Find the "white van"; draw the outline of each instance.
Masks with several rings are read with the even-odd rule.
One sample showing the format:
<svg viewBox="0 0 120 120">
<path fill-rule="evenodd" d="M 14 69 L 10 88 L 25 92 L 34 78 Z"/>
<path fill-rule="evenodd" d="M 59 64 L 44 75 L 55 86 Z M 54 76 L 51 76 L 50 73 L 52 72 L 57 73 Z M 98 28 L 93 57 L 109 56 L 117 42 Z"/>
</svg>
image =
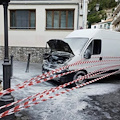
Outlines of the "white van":
<svg viewBox="0 0 120 120">
<path fill-rule="evenodd" d="M 54 79 L 62 83 L 71 81 L 78 78 L 79 77 L 91 72 L 98 70 L 98 69 L 110 66 L 116 65 L 120 63 L 119 59 L 120 55 L 120 33 L 118 32 L 108 30 L 92 29 L 83 29 L 81 30 L 76 30 L 69 34 L 66 38 L 62 40 L 56 39 L 52 39 L 47 42 L 51 50 L 49 53 L 45 53 L 44 55 L 43 66 L 43 73 L 54 69 L 59 68 L 66 65 L 69 65 L 81 60 L 89 63 L 76 65 L 75 66 L 71 66 L 68 68 L 60 72 L 64 72 L 78 69 L 83 68 L 82 70 L 74 72 L 74 73 Z M 108 60 L 108 62 L 105 62 L 107 63 L 102 65 L 96 65 L 98 64 L 102 63 L 104 60 Z M 119 69 L 119 65 L 118 67 L 110 68 L 112 69 L 108 71 Z M 84 80 L 77 83 L 75 84 L 80 84 L 83 82 L 85 82 L 85 80 Z M 95 65 L 97 66 L 95 66 L 88 68 L 87 67 L 87 66 Z M 109 60 L 114 60 L 110 62 Z M 97 62 L 95 62 L 94 61 L 96 61 L 97 59 Z M 93 61 L 94 62 L 91 62 L 89 61 Z M 99 76 L 94 76 L 97 77 Z"/>
</svg>

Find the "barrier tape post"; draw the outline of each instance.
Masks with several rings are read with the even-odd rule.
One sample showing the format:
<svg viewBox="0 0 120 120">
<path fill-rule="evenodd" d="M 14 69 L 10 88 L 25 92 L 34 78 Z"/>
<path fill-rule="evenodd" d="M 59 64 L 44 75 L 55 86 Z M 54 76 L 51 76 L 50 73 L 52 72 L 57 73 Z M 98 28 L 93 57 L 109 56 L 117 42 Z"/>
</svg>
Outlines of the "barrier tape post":
<svg viewBox="0 0 120 120">
<path fill-rule="evenodd" d="M 28 58 L 26 70 L 25 72 L 29 72 L 29 70 L 30 58 L 31 54 L 29 52 L 28 57 Z"/>
<path fill-rule="evenodd" d="M 13 60 L 14 56 L 13 55 L 9 56 L 11 57 L 11 78 L 13 75 Z"/>
</svg>

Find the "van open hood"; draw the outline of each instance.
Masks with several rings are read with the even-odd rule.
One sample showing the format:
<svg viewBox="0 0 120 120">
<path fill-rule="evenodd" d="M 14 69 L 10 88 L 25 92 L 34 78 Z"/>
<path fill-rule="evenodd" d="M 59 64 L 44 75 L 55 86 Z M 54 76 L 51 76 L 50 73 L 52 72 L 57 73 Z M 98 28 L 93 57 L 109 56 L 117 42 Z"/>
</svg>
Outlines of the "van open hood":
<svg viewBox="0 0 120 120">
<path fill-rule="evenodd" d="M 56 39 L 52 39 L 47 42 L 52 51 L 60 51 L 72 53 L 74 56 L 74 54 L 69 45 L 67 45 L 69 44 L 65 42 L 62 40 Z"/>
</svg>

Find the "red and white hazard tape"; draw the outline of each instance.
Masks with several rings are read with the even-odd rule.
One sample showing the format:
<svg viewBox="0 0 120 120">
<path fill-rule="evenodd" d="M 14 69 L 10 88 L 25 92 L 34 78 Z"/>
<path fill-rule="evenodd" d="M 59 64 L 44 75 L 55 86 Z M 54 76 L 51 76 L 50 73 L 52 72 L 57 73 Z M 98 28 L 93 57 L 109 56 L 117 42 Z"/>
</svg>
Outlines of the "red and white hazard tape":
<svg viewBox="0 0 120 120">
<path fill-rule="evenodd" d="M 115 65 L 113 66 L 105 67 L 97 70 L 86 75 L 81 77 L 81 78 L 78 79 L 70 82 L 68 83 L 66 83 L 55 88 L 51 88 L 50 90 L 46 90 L 42 93 L 37 93 L 36 95 L 30 96 L 21 100 L 19 100 L 15 102 L 11 103 L 7 105 L 1 106 L 0 109 L 4 109 L 3 108 L 11 106 L 17 103 L 19 103 L 26 100 L 34 97 L 34 99 L 28 101 L 23 104 L 31 104 L 29 103 L 33 102 L 38 99 L 44 97 L 43 94 L 46 94 L 47 95 L 56 91 L 69 85 L 79 81 L 80 80 L 87 79 L 94 76 L 98 75 L 107 71 L 109 71 L 105 69 L 111 69 L 111 68 L 120 66 L 120 65 Z M 104 70 L 103 72 L 99 72 L 103 70 Z M 39 96 L 40 94 L 40 98 Z M 94 74 L 95 73 L 97 74 Z"/>
<path fill-rule="evenodd" d="M 71 92 L 69 91 L 74 90 L 76 89 L 87 85 L 102 79 L 117 73 L 118 71 L 114 72 L 111 73 L 106 75 L 99 78 L 97 78 L 88 82 L 82 84 L 77 86 L 70 89 L 68 89 L 65 91 L 63 91 L 57 94 L 55 94 L 55 96 L 48 96 L 48 98 L 47 99 L 43 99 L 37 102 L 35 102 L 29 105 L 27 104 L 23 106 L 22 107 L 21 109 L 19 106 L 19 105 L 15 107 L 0 114 L 0 118 L 1 118 L 14 113 L 24 109 L 27 108 L 31 107 L 32 106 L 40 103 L 44 101 L 48 101 L 47 100 L 55 97 L 56 96 L 58 96 L 67 92 Z"/>
<path fill-rule="evenodd" d="M 107 67 L 97 70 L 84 76 L 83 76 L 80 78 L 70 82 L 66 83 L 55 88 L 53 88 L 45 92 L 45 95 L 49 95 L 49 94 L 59 90 L 62 88 L 63 88 L 69 85 L 84 79 L 87 79 L 92 77 L 103 73 L 107 71 L 109 71 L 104 69 L 108 69 L 118 66 L 120 66 L 120 65 L 114 65 L 116 66 Z M 45 96 L 42 94 L 39 96 L 39 92 L 34 99 L 33 97 L 33 99 L 28 101 L 18 107 L 21 108 L 23 106 L 27 105 Z M 100 70 L 105 70 L 101 72 L 100 71 Z M 95 72 L 96 74 L 94 74 Z M 96 73 L 96 72 L 97 72 L 98 73 Z"/>
<path fill-rule="evenodd" d="M 24 84 L 21 86 L 16 86 L 14 89 L 10 88 L 0 92 L 0 96 L 6 94 L 10 93 L 16 90 L 18 90 L 24 88 L 28 86 L 31 86 L 36 84 L 41 83 L 45 81 L 47 81 L 51 79 L 53 79 L 57 77 L 58 77 L 69 74 L 70 73 L 72 73 L 72 70 L 71 72 L 64 73 L 60 74 L 47 78 L 46 78 L 42 80 L 40 79 L 42 78 L 38 78 L 37 80 L 37 77 L 34 81 L 30 81 L 29 83 Z M 94 65 L 83 68 L 79 69 L 79 70 L 87 68 L 91 68 L 90 67 L 101 65 L 99 63 L 98 65 Z M 76 70 L 74 71 L 73 72 L 78 71 L 78 70 Z M 108 61 L 111 62 L 111 60 Z M 103 64 L 105 64 L 104 62 Z M 114 61 L 113 60 L 113 62 L 114 62 Z M 40 82 L 40 80 L 41 80 L 41 81 Z"/>
<path fill-rule="evenodd" d="M 37 75 L 39 76 L 33 78 L 29 80 L 27 80 L 22 84 L 25 84 L 32 81 L 33 80 L 35 80 L 39 78 L 39 79 L 43 79 L 52 75 L 67 68 L 71 66 L 73 66 L 81 64 L 86 64 L 98 62 L 109 62 L 120 61 L 120 60 L 103 60 L 99 61 L 101 60 L 89 61 L 81 61 L 84 59 L 81 59 L 81 60 L 69 65 L 61 67 L 62 68 L 58 68 L 54 70 L 53 70 L 41 75 Z M 15 86 L 20 86 L 20 84 L 19 84 Z"/>
<path fill-rule="evenodd" d="M 0 92 L 0 96 L 10 93 L 14 91 L 22 89 L 28 86 L 30 86 L 40 83 L 53 79 L 57 77 L 60 77 L 74 72 L 79 70 L 89 68 L 95 66 L 102 65 L 100 64 L 95 65 L 97 64 L 89 66 L 88 66 L 84 68 L 82 68 L 75 70 L 64 73 L 63 73 L 56 75 L 50 76 L 52 77 L 44 78 L 42 81 L 41 78 L 42 77 L 34 79 L 34 81 L 30 81 L 29 83 L 24 84 L 21 86 L 17 86 L 14 88 L 10 88 Z M 111 60 L 106 61 L 109 62 L 107 61 L 111 62 Z M 103 63 L 101 64 L 105 64 L 107 63 Z M 113 59 L 112 62 L 114 62 Z M 117 59 L 117 61 L 118 61 L 118 60 Z M 51 73 L 51 75 L 52 75 L 52 74 Z"/>
<path fill-rule="evenodd" d="M 44 97 L 43 94 L 46 93 L 46 95 L 50 94 L 50 91 L 52 91 L 53 92 L 53 89 L 55 89 L 58 90 L 65 87 L 73 83 L 73 81 L 68 83 L 65 83 L 64 85 L 61 85 L 55 88 L 51 88 L 50 90 L 45 90 L 44 92 L 41 93 L 38 93 L 36 95 L 30 96 L 26 98 L 17 101 L 0 107 L 0 109 L 6 108 L 5 107 L 8 107 L 13 105 L 25 101 L 25 100 L 29 100 L 30 98 L 37 97 L 37 96 L 41 95 L 41 97 Z M 78 80 L 83 80 L 83 79 L 87 79 L 88 78 L 87 75 L 85 75 L 85 78 L 83 78 L 84 76 L 81 79 Z M 97 73 L 97 74 L 91 75 L 93 76 L 98 74 L 100 74 L 100 73 Z M 35 99 L 32 100 L 32 103 Z M 101 73 L 103 73 L 102 71 Z M 91 77 L 91 76 L 88 76 Z M 30 100 L 29 103 L 30 103 Z M 55 90 L 54 91 L 55 92 Z M 105 71 L 104 71 L 105 72 Z"/>
<path fill-rule="evenodd" d="M 116 59 L 120 59 L 120 57 L 108 56 L 101 56 L 103 58 L 109 58 Z M 100 58 L 100 55 L 99 57 L 91 57 L 94 58 Z"/>
</svg>

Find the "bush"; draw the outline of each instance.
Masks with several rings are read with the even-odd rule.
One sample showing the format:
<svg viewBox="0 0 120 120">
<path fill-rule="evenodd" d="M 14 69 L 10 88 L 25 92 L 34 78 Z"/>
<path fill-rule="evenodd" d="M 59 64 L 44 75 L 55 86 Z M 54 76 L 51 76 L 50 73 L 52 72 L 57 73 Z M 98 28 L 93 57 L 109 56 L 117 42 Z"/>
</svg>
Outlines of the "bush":
<svg viewBox="0 0 120 120">
<path fill-rule="evenodd" d="M 88 8 L 89 11 L 90 9 L 90 13 L 88 13 L 88 22 L 92 24 L 95 23 L 99 22 L 102 20 L 100 19 L 105 19 L 106 17 L 105 9 L 109 9 L 113 8 L 118 4 L 114 1 L 116 0 L 93 0 L 89 3 Z M 98 12 L 97 13 L 95 8 L 97 3 L 101 4 L 100 5 L 100 7 Z"/>
</svg>

